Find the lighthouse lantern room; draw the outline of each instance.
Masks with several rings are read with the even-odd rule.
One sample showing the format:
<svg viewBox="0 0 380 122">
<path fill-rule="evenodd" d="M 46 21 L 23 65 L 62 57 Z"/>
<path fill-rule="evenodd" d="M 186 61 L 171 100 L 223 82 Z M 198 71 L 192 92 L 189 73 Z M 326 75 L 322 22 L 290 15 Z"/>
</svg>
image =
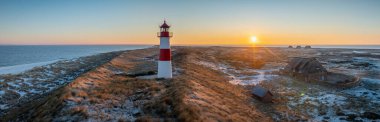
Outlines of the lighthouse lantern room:
<svg viewBox="0 0 380 122">
<path fill-rule="evenodd" d="M 171 36 L 172 38 L 172 33 L 170 32 L 169 31 L 170 26 L 164 20 L 164 22 L 160 27 L 160 33 L 159 31 L 158 36 L 160 39 L 160 44 L 159 49 L 160 47 L 160 52 L 158 64 L 158 72 L 157 77 L 160 78 L 172 78 L 172 68 L 171 59 L 170 40 Z"/>
</svg>

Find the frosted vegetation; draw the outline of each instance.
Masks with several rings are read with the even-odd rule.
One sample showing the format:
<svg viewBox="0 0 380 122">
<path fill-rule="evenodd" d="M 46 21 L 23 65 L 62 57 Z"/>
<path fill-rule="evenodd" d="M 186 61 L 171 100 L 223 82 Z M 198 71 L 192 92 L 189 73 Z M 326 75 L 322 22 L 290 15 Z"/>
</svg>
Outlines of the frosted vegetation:
<svg viewBox="0 0 380 122">
<path fill-rule="evenodd" d="M 380 121 L 379 114 L 380 102 L 380 55 L 374 55 L 379 50 L 314 49 L 254 48 L 225 48 L 221 47 L 193 48 L 178 47 L 173 50 L 174 79 L 169 80 L 153 79 L 149 76 L 144 76 L 156 70 L 157 54 L 151 52 L 158 52 L 154 48 L 124 53 L 110 62 L 100 66 L 101 62 L 107 62 L 117 54 L 103 54 L 98 56 L 82 58 L 68 61 L 62 61 L 36 68 L 21 74 L 5 75 L 0 75 L 0 102 L 1 112 L 24 102 L 58 89 L 60 104 L 54 103 L 43 104 L 38 110 L 44 111 L 36 115 L 42 114 L 41 120 L 64 121 L 182 121 L 218 120 L 247 121 L 253 120 L 296 121 Z M 288 57 L 295 56 L 315 56 L 328 71 L 361 77 L 360 83 L 356 86 L 343 88 L 319 82 L 308 82 L 281 74 L 279 70 L 285 67 Z M 273 103 L 264 103 L 252 98 L 248 93 L 254 85 L 259 85 L 271 91 L 274 95 Z M 55 105 L 59 106 L 52 109 L 44 108 Z M 52 96 L 49 101 L 55 100 L 57 96 Z M 65 90 L 59 91 L 60 86 L 64 86 Z M 49 113 L 49 111 L 56 112 L 57 114 Z M 92 70 L 84 74 L 82 73 L 92 69 Z M 236 114 L 230 116 L 231 112 Z"/>
<path fill-rule="evenodd" d="M 230 79 L 231 84 L 247 86 L 260 85 L 270 89 L 275 95 L 274 104 L 269 106 L 279 109 L 288 108 L 283 111 L 279 111 L 267 110 L 275 120 L 295 120 L 289 113 L 299 113 L 300 118 L 309 117 L 315 121 L 347 121 L 362 120 L 364 121 L 379 120 L 380 109 L 380 56 L 371 54 L 364 50 L 363 51 L 339 50 L 327 49 L 323 50 L 313 49 L 305 50 L 283 49 L 282 53 L 277 54 L 285 54 L 290 57 L 295 56 L 316 56 L 329 71 L 361 77 L 360 84 L 354 87 L 342 88 L 313 82 L 309 83 L 302 80 L 279 74 L 279 69 L 284 68 L 286 61 L 279 62 L 277 61 L 267 61 L 264 66 L 257 68 L 253 68 L 242 65 L 237 66 L 228 62 L 212 62 L 216 60 L 203 61 L 199 61 L 198 64 L 226 74 Z M 268 55 L 262 48 L 255 53 L 257 57 L 263 57 L 262 60 L 266 60 L 263 55 Z M 243 54 L 243 50 L 238 54 Z"/>
<path fill-rule="evenodd" d="M 43 96 L 53 90 L 65 85 L 73 80 L 81 74 L 94 68 L 108 61 L 119 54 L 119 52 L 113 52 L 109 53 L 105 53 L 92 56 L 77 58 L 69 60 L 63 60 L 41 66 L 35 67 L 30 70 L 17 74 L 4 74 L 0 75 L 0 115 L 4 114 L 7 109 L 17 106 L 18 104 L 22 104 L 36 98 L 40 98 L 40 96 Z"/>
</svg>

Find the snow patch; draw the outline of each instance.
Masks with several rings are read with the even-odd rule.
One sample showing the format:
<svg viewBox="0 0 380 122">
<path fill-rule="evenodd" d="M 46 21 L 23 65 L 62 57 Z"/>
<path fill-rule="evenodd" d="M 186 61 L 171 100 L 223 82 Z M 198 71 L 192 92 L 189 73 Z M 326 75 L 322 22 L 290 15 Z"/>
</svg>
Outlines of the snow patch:
<svg viewBox="0 0 380 122">
<path fill-rule="evenodd" d="M 220 71 L 228 75 L 227 76 L 229 79 L 230 77 L 230 83 L 236 85 L 255 85 L 263 81 L 270 80 L 279 75 L 270 74 L 270 72 L 272 72 L 277 70 L 279 69 L 246 69 L 243 71 L 254 72 L 258 74 L 252 75 L 243 75 L 237 76 L 236 73 L 240 73 L 240 71 L 232 68 L 227 65 L 223 64 L 217 64 L 210 62 L 200 61 L 196 63 L 198 64 L 215 70 Z"/>
</svg>

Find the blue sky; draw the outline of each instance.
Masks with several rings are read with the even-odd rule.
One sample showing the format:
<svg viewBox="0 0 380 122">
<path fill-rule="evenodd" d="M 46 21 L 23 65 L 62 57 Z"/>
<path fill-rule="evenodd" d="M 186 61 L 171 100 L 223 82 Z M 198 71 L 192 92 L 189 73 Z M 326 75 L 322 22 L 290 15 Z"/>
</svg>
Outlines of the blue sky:
<svg viewBox="0 0 380 122">
<path fill-rule="evenodd" d="M 0 5 L 0 44 L 154 44 L 158 42 L 155 34 L 158 30 L 158 26 L 165 18 L 173 26 L 172 30 L 175 34 L 173 38 L 173 44 L 245 44 L 250 36 L 257 36 L 263 44 L 292 44 L 305 43 L 301 40 L 311 40 L 306 44 L 380 44 L 380 1 L 376 0 L 320 0 L 316 1 L 298 0 L 217 0 L 165 1 L 151 0 L 1 0 Z"/>
</svg>

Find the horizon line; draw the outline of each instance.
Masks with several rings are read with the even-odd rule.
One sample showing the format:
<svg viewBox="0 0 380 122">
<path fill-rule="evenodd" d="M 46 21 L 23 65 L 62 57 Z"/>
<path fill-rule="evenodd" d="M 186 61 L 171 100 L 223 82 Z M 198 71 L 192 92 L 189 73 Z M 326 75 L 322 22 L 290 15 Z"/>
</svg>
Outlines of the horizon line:
<svg viewBox="0 0 380 122">
<path fill-rule="evenodd" d="M 258 45 L 250 44 L 172 44 L 170 45 L 177 46 L 304 46 L 308 45 L 313 46 L 380 46 L 380 44 L 272 44 L 263 45 L 257 44 Z M 75 45 L 82 46 L 80 45 L 87 46 L 99 46 L 103 45 L 105 46 L 110 45 L 108 46 L 126 45 L 130 45 L 143 46 L 147 46 L 152 45 L 150 46 L 158 45 L 160 44 L 0 44 L 0 46 L 77 46 Z"/>
</svg>

